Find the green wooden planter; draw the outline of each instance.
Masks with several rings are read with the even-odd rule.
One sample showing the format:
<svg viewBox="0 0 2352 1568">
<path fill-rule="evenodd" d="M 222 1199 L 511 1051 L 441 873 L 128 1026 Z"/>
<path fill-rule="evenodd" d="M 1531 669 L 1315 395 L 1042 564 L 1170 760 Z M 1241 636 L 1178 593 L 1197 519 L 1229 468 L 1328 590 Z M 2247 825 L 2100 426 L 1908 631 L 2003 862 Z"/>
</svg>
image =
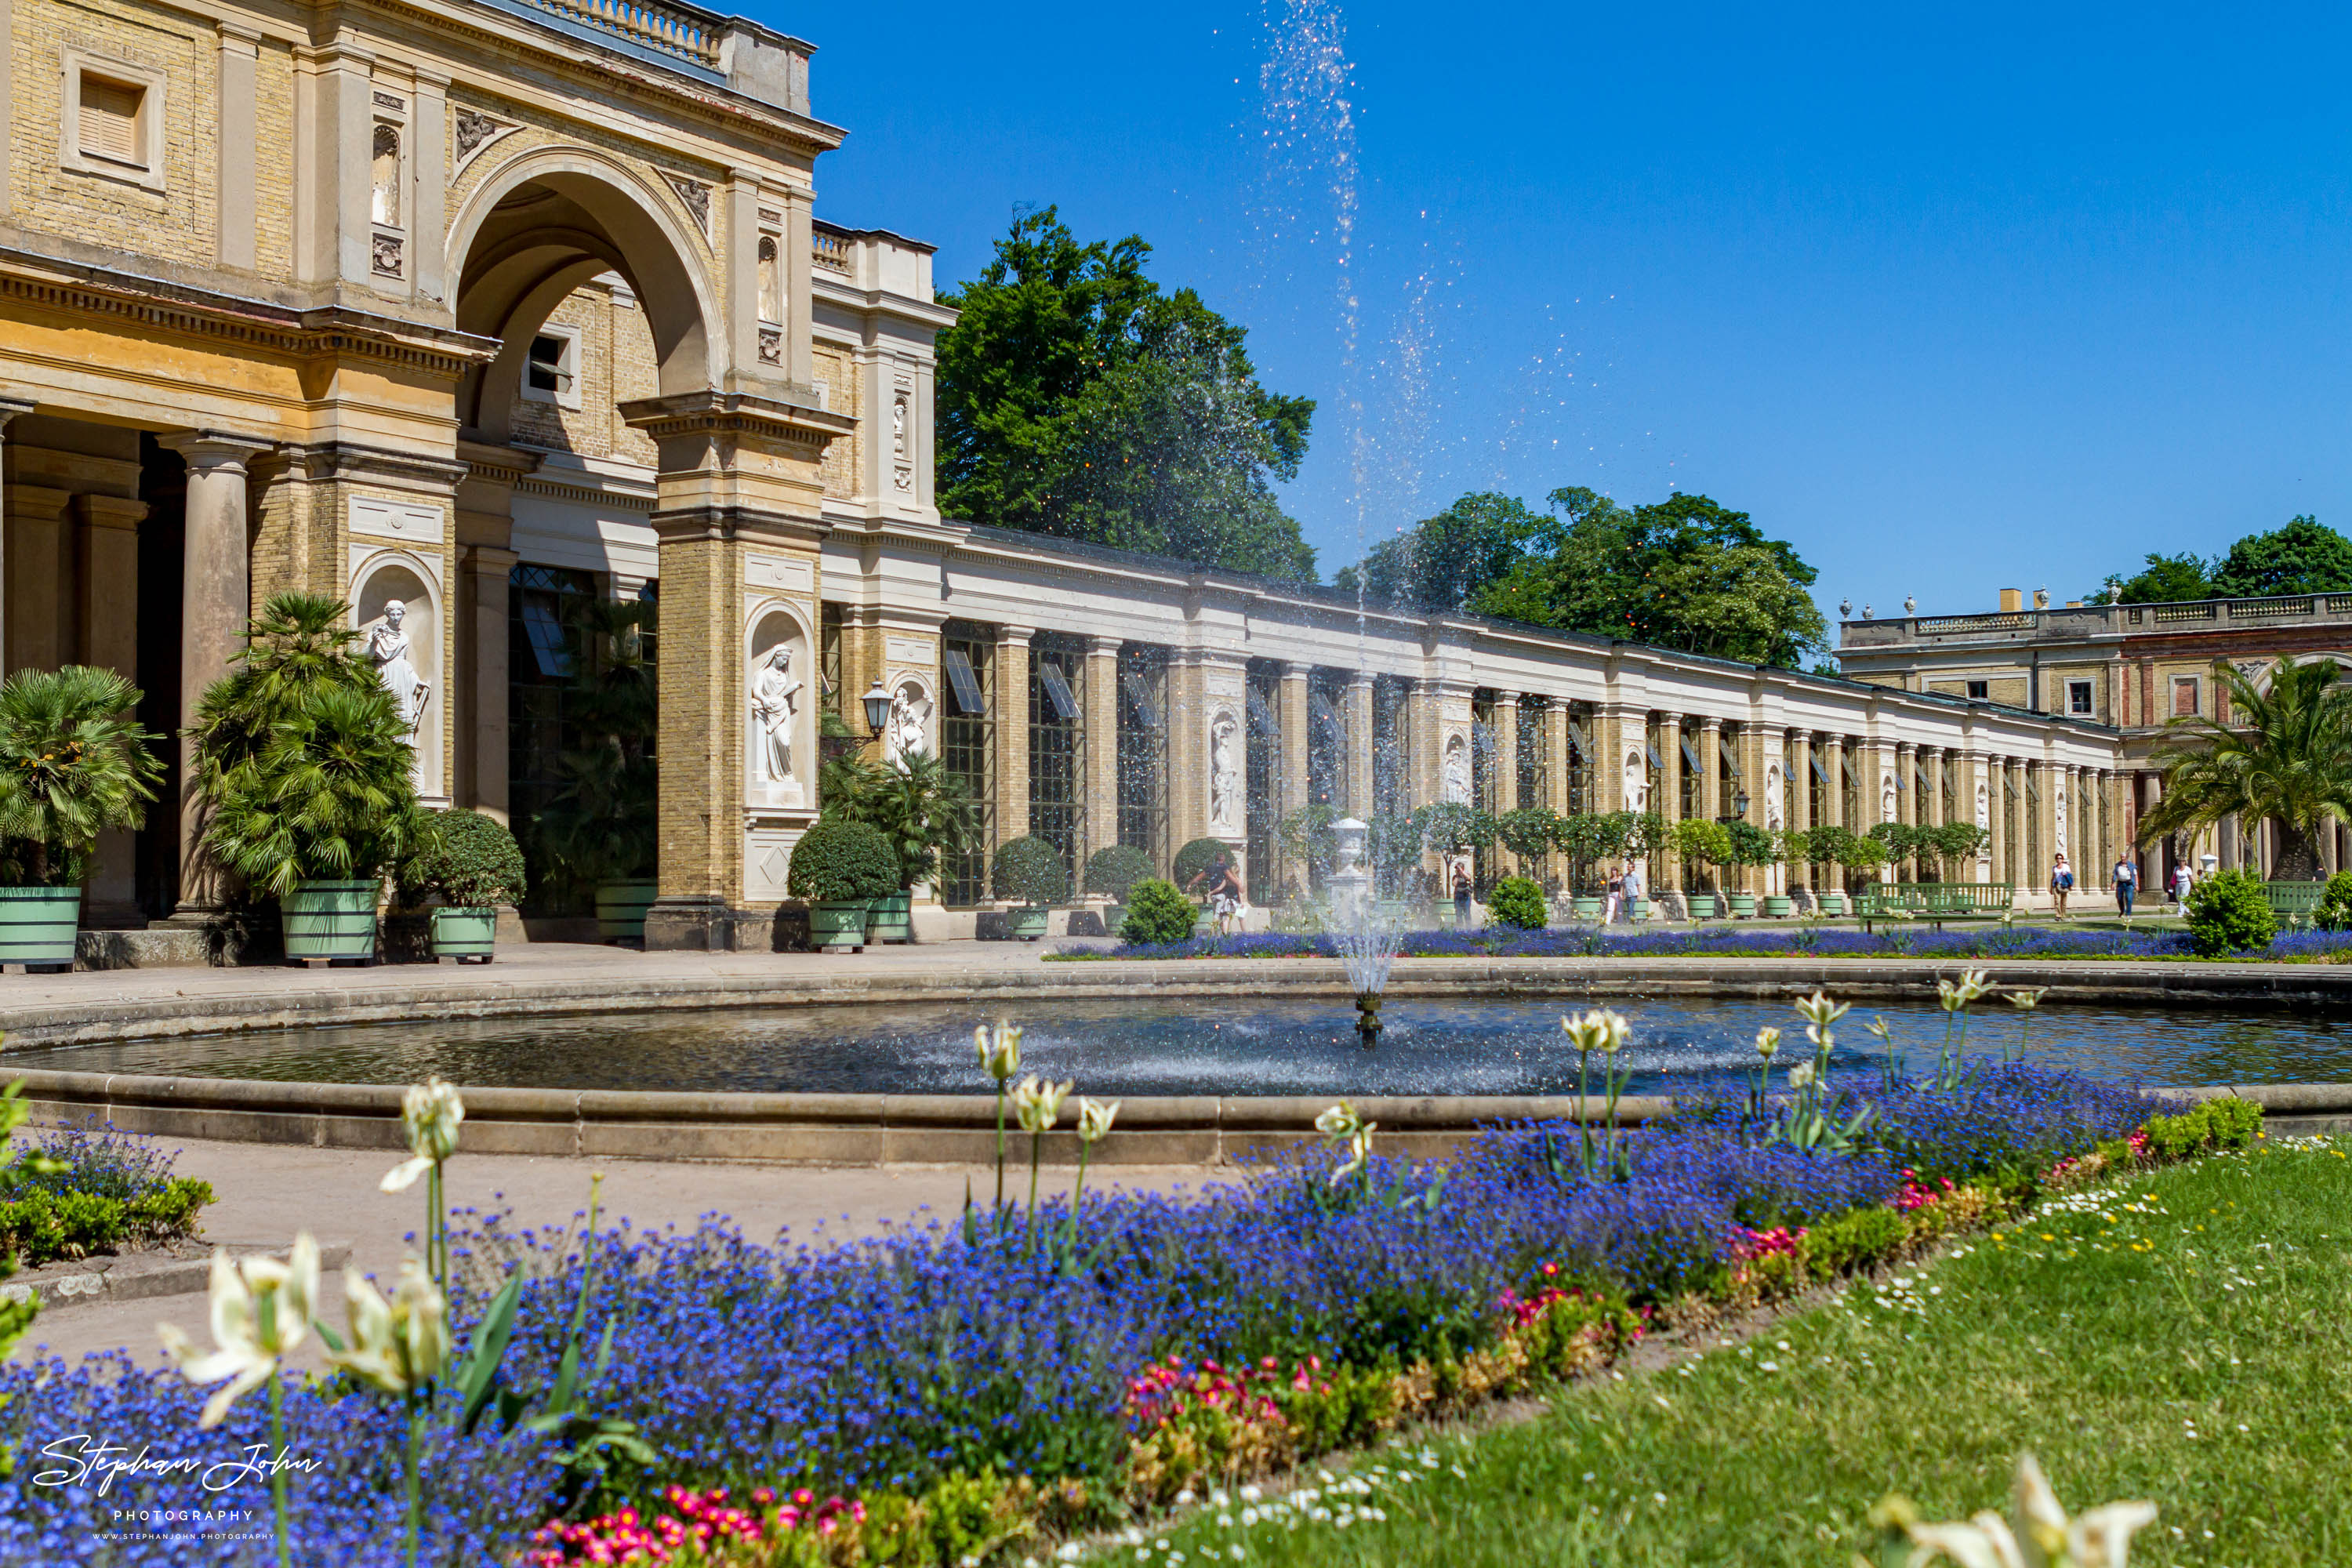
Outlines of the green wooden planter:
<svg viewBox="0 0 2352 1568">
<path fill-rule="evenodd" d="M 373 962 L 376 952 L 378 882 L 372 880 L 300 882 L 280 902 L 285 950 L 289 962 L 336 961 Z"/>
<path fill-rule="evenodd" d="M 1046 906 L 1024 905 L 1004 911 L 1010 936 L 1014 940 L 1037 941 L 1046 933 L 1050 910 Z"/>
<path fill-rule="evenodd" d="M 1767 895 L 1762 900 L 1762 912 L 1765 918 L 1789 918 L 1793 912 L 1793 900 L 1787 895 Z"/>
<path fill-rule="evenodd" d="M 0 888 L 0 963 L 70 968 L 75 960 L 80 901 L 80 888 Z"/>
<path fill-rule="evenodd" d="M 1688 918 L 1693 921 L 1713 919 L 1718 917 L 1719 910 L 1717 895 L 1710 893 L 1692 893 L 1685 895 L 1688 910 Z"/>
<path fill-rule="evenodd" d="M 1816 894 L 1821 911 L 1824 916 L 1842 917 L 1847 913 L 1846 897 L 1843 892 L 1823 891 Z"/>
<path fill-rule="evenodd" d="M 1726 895 L 1729 912 L 1733 918 L 1753 917 L 1756 912 L 1756 895 L 1736 892 Z"/>
<path fill-rule="evenodd" d="M 497 909 L 490 907 L 442 907 L 432 910 L 432 952 L 436 962 L 446 957 L 460 962 L 491 963 L 497 927 Z"/>
<path fill-rule="evenodd" d="M 1602 897 L 1578 895 L 1573 898 L 1571 906 L 1574 919 L 1598 921 L 1604 910 L 1605 901 Z"/>
<path fill-rule="evenodd" d="M 657 883 L 652 879 L 599 882 L 595 896 L 599 939 L 606 944 L 628 941 L 643 942 L 646 912 L 656 898 Z"/>
<path fill-rule="evenodd" d="M 1651 901 L 1646 898 L 1629 898 L 1625 901 L 1626 919 L 1631 922 L 1647 922 L 1653 919 Z"/>
<path fill-rule="evenodd" d="M 819 952 L 861 952 L 866 944 L 870 905 L 868 900 L 813 901 L 809 906 L 812 945 Z"/>
<path fill-rule="evenodd" d="M 873 901 L 868 909 L 869 940 L 877 943 L 909 943 L 913 942 L 911 917 L 911 891 L 903 889 L 887 897 Z"/>
<path fill-rule="evenodd" d="M 1123 925 L 1129 912 L 1128 906 L 1121 904 L 1105 906 L 1101 915 L 1106 935 L 1116 938 L 1121 936 Z"/>
</svg>

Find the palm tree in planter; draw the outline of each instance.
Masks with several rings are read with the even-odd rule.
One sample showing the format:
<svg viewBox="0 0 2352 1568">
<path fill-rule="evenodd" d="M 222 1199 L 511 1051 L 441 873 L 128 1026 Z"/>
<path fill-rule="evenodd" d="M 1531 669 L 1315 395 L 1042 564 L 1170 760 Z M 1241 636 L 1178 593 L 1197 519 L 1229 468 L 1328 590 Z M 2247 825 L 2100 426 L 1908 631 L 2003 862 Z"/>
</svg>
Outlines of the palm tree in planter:
<svg viewBox="0 0 2352 1568">
<path fill-rule="evenodd" d="M 866 942 L 868 910 L 875 900 L 887 897 L 898 881 L 898 861 L 884 834 L 870 825 L 827 813 L 817 820 L 793 847 L 787 873 L 787 894 L 809 902 L 812 942 L 820 952 L 861 952 Z"/>
<path fill-rule="evenodd" d="M 131 716 L 142 694 L 114 670 L 70 665 L 58 671 L 20 670 L 0 686 L 0 961 L 69 968 L 74 961 L 83 875 L 100 835 L 140 826 L 163 777 L 163 767 L 148 744 L 160 738 L 141 729 Z"/>
<path fill-rule="evenodd" d="M 383 878 L 428 847 L 433 830 L 415 793 L 409 727 L 373 663 L 360 652 L 345 603 L 317 595 L 286 592 L 272 597 L 250 626 L 237 668 L 205 693 L 193 728 L 207 847 L 222 867 L 242 878 L 249 892 L 279 901 L 288 959 L 373 962 Z"/>
<path fill-rule="evenodd" d="M 977 816 L 968 790 L 932 754 L 916 750 L 878 767 L 847 754 L 826 762 L 820 774 L 820 796 L 826 813 L 869 825 L 880 831 L 898 858 L 897 889 L 875 901 L 869 914 L 876 942 L 910 942 L 912 889 L 935 879 L 942 856 L 962 857 L 980 846 Z"/>
<path fill-rule="evenodd" d="M 2139 841 L 2147 842 L 2179 831 L 2193 833 L 2233 817 L 2250 828 L 2266 819 L 2278 825 L 2274 880 L 2314 881 L 2319 877 L 2318 837 L 2328 819 L 2352 820 L 2352 689 L 2338 683 L 2342 672 L 2336 661 L 2323 658 L 2305 664 L 2285 656 L 2271 668 L 2267 691 L 2232 665 L 2216 664 L 2216 674 L 2228 691 L 2231 721 L 2226 724 L 2199 717 L 2173 720 L 2150 761 L 2163 771 L 2163 796 L 2138 821 Z"/>
<path fill-rule="evenodd" d="M 519 904 L 528 887 L 525 861 L 512 833 L 495 819 L 469 810 L 451 810 L 433 814 L 434 840 L 404 871 L 403 883 L 411 889 L 439 894 L 446 903 L 431 910 L 432 956 L 488 963 L 493 959 L 499 906 Z"/>
</svg>

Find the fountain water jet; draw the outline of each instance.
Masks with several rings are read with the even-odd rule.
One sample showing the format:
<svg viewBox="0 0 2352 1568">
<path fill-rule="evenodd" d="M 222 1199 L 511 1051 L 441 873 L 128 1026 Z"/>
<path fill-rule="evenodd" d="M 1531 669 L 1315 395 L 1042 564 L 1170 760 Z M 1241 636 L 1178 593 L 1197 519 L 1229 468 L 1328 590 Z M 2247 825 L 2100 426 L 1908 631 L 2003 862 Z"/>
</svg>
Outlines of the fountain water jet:
<svg viewBox="0 0 2352 1568">
<path fill-rule="evenodd" d="M 1334 824 L 1334 866 L 1326 881 L 1329 928 L 1356 994 L 1359 1037 L 1367 1049 L 1376 1044 L 1382 1026 L 1379 1014 L 1381 996 L 1401 942 L 1393 923 L 1382 917 L 1370 888 L 1371 876 L 1359 865 L 1366 846 L 1369 825 L 1351 816 Z"/>
</svg>

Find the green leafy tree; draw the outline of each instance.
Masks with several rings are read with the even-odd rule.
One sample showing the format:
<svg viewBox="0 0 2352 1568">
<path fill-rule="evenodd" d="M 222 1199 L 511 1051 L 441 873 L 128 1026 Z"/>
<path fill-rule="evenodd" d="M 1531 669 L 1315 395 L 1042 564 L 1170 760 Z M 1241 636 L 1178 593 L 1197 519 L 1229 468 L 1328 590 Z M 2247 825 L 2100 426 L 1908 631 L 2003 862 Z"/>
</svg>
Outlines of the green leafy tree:
<svg viewBox="0 0 2352 1568">
<path fill-rule="evenodd" d="M 2229 663 L 2215 666 L 2227 689 L 2233 721 L 2227 726 L 2201 717 L 2174 719 L 2150 760 L 2164 773 L 2163 797 L 2139 819 L 2141 843 L 2179 831 L 2196 831 L 2231 817 L 2249 824 L 2269 819 L 2279 826 L 2276 875 L 2284 880 L 2315 880 L 2319 872 L 2316 837 L 2328 818 L 2352 818 L 2352 689 L 2338 685 L 2339 667 L 2330 658 L 2300 663 L 2290 655 L 2273 667 L 2267 691 Z"/>
<path fill-rule="evenodd" d="M 344 603 L 317 595 L 288 592 L 272 597 L 251 626 L 236 668 L 205 692 L 194 728 L 199 786 L 206 815 L 205 841 L 215 856 L 257 893 L 282 898 L 305 880 L 364 880 L 404 862 L 429 845 L 433 829 L 415 795 L 408 725 L 372 662 L 360 653 Z"/>
<path fill-rule="evenodd" d="M 1151 247 L 1139 237 L 1082 244 L 1051 207 L 1018 214 L 981 277 L 942 299 L 962 315 L 938 342 L 941 507 L 981 522 L 1203 561 L 1233 570 L 1313 581 L 1314 554 L 1273 498 L 1273 483 L 1294 479 L 1305 452 L 1314 403 L 1262 388 L 1244 348 L 1245 329 L 1228 321 L 1187 288 L 1167 293 L 1143 271 Z"/>
<path fill-rule="evenodd" d="M 140 826 L 164 774 L 149 744 L 157 738 L 141 729 L 131 716 L 141 695 L 120 673 L 101 668 L 71 665 L 56 671 L 19 670 L 0 686 L 0 879 L 18 886 L 70 886 L 79 882 L 100 834 Z"/>
<path fill-rule="evenodd" d="M 1372 547 L 1360 563 L 1340 570 L 1334 582 L 1345 591 L 1361 591 L 1369 601 L 1436 613 L 1458 611 L 1489 585 L 1507 577 L 1521 565 L 1532 545 L 1544 535 L 1545 520 L 1519 500 L 1493 491 L 1464 495 L 1444 511 L 1416 525 L 1412 530 Z"/>
<path fill-rule="evenodd" d="M 2352 542 L 2308 515 L 2299 515 L 2279 530 L 2242 538 L 2214 564 L 2212 591 L 2220 597 L 2246 597 L 2352 591 Z"/>
<path fill-rule="evenodd" d="M 2191 552 L 2171 556 L 2151 552 L 2146 555 L 2143 570 L 2128 578 L 2110 577 L 2108 584 L 2119 589 L 2119 603 L 2137 604 L 2192 601 L 2214 596 L 2211 574 L 2208 564 Z M 2107 596 L 2103 592 L 2095 597 L 2103 600 Z"/>
</svg>

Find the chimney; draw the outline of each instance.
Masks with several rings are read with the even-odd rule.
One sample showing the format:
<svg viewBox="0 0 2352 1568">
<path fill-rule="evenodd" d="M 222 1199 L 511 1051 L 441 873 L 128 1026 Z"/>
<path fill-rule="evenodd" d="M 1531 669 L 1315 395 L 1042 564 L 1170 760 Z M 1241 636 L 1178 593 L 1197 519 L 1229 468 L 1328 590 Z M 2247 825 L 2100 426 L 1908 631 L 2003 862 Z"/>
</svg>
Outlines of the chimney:
<svg viewBox="0 0 2352 1568">
<path fill-rule="evenodd" d="M 2023 607 L 2023 591 L 2016 588 L 2004 588 L 2000 591 L 2000 611 L 2004 614 L 2021 612 Z"/>
</svg>

